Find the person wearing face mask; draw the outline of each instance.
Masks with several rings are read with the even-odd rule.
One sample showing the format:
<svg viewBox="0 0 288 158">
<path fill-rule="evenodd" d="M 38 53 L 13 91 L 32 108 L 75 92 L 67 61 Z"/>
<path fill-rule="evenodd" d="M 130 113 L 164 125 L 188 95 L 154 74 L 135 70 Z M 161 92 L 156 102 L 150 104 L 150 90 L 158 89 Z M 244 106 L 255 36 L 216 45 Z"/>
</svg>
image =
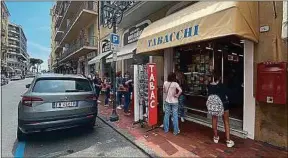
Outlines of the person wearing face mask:
<svg viewBox="0 0 288 158">
<path fill-rule="evenodd" d="M 133 81 L 130 76 L 129 72 L 127 72 L 126 71 L 125 76 L 123 80 L 123 84 L 125 88 L 124 95 L 124 111 L 125 115 L 130 115 L 129 108 L 131 96 L 131 94 L 133 91 L 133 85 L 132 83 Z"/>
</svg>

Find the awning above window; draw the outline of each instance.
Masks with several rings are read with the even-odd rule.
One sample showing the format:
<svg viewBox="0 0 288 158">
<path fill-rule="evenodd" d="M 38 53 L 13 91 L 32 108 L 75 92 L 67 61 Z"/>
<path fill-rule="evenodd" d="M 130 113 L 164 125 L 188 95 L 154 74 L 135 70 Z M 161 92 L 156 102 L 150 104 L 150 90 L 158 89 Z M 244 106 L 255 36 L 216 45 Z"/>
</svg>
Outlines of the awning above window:
<svg viewBox="0 0 288 158">
<path fill-rule="evenodd" d="M 112 51 L 107 51 L 109 52 L 105 52 L 100 54 L 89 61 L 88 60 L 88 65 L 94 64 L 100 62 L 101 59 L 106 57 L 112 53 Z"/>
<path fill-rule="evenodd" d="M 119 52 L 117 52 L 117 61 L 128 59 L 129 59 L 133 58 L 134 51 L 135 51 L 137 46 L 137 42 L 134 42 L 134 43 L 127 45 L 119 49 Z M 112 57 L 113 55 L 112 54 L 110 55 L 106 58 L 106 62 L 112 62 L 113 58 Z"/>
<path fill-rule="evenodd" d="M 179 11 L 153 23 L 144 29 L 137 43 L 137 53 L 141 53 L 154 51 L 196 42 L 232 35 L 234 35 L 257 42 L 258 42 L 258 32 L 259 27 L 258 20 L 258 2 L 240 2 L 226 1 L 220 2 L 214 1 L 216 2 L 198 2 Z"/>
<path fill-rule="evenodd" d="M 282 39 L 287 39 L 288 29 L 288 15 L 287 17 L 288 12 L 287 11 L 288 7 L 288 3 L 287 1 L 283 1 L 283 14 L 282 29 Z"/>
</svg>

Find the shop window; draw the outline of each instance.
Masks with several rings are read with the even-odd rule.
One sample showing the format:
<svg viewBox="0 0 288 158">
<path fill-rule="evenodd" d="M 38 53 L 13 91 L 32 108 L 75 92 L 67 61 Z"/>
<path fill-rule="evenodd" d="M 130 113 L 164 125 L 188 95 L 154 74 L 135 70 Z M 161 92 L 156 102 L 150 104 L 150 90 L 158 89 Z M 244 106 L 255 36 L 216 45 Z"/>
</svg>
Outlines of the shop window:
<svg viewBox="0 0 288 158">
<path fill-rule="evenodd" d="M 183 87 L 184 93 L 187 98 L 185 105 L 191 109 L 197 109 L 199 113 L 190 110 L 191 113 L 206 117 L 206 113 L 202 111 L 207 111 L 205 104 L 208 94 L 207 87 L 210 82 L 213 81 L 213 71 L 222 76 L 222 83 L 227 87 L 228 91 L 229 99 L 231 107 L 230 112 L 231 117 L 241 120 L 243 119 L 243 100 L 244 92 L 243 88 L 244 72 L 244 63 L 243 59 L 244 53 L 244 47 L 243 42 L 233 36 L 229 37 L 211 41 L 188 45 L 183 46 L 175 48 L 174 55 L 174 60 L 175 64 L 174 67 L 175 71 L 179 71 L 185 73 L 186 83 L 187 83 L 185 87 Z"/>
</svg>

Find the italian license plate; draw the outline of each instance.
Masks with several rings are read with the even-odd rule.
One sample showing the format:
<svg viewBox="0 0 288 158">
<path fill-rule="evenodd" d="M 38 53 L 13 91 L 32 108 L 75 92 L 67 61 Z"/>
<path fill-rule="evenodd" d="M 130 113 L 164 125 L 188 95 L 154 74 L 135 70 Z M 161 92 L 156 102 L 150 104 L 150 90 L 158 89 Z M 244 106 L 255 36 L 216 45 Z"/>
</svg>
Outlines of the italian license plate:
<svg viewBox="0 0 288 158">
<path fill-rule="evenodd" d="M 73 107 L 77 107 L 77 102 L 56 102 L 51 106 L 54 108 L 66 108 Z"/>
</svg>

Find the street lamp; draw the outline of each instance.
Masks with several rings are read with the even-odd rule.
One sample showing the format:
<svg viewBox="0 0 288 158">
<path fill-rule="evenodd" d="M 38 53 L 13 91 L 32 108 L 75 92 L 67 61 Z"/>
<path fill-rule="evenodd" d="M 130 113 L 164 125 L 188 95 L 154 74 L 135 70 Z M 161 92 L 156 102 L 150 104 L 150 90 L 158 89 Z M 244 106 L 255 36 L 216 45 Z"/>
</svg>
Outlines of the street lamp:
<svg viewBox="0 0 288 158">
<path fill-rule="evenodd" d="M 116 34 L 116 25 L 121 23 L 123 15 L 123 12 L 130 7 L 136 2 L 134 1 L 105 1 L 101 2 L 105 5 L 102 6 L 101 4 L 101 8 L 103 11 L 103 15 L 102 13 L 103 19 L 103 27 L 108 27 L 110 30 L 112 27 L 114 33 Z M 112 99 L 113 109 L 112 113 L 110 117 L 110 121 L 112 122 L 117 121 L 119 120 L 119 116 L 117 115 L 116 108 L 116 68 L 117 52 L 113 51 L 113 62 L 112 60 L 110 69 L 112 81 L 113 89 L 113 95 Z"/>
</svg>

